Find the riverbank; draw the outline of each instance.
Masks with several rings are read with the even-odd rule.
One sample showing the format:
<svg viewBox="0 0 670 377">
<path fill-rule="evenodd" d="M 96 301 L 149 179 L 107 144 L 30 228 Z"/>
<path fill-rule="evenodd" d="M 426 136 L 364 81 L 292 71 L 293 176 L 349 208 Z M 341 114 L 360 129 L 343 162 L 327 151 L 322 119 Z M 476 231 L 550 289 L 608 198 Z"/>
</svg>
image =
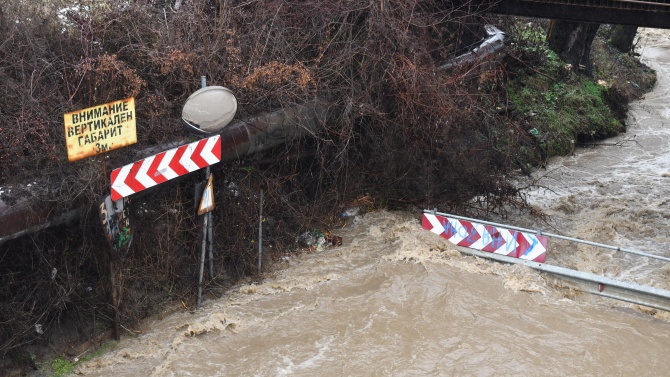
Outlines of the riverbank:
<svg viewBox="0 0 670 377">
<path fill-rule="evenodd" d="M 527 157 L 521 169 L 527 174 L 534 168 L 543 166 L 549 157 L 572 154 L 576 147 L 585 146 L 598 140 L 615 136 L 626 131 L 627 110 L 630 102 L 640 98 L 656 84 L 656 72 L 640 62 L 636 53 L 622 53 L 609 44 L 611 29 L 609 25 L 602 25 L 592 45 L 593 76 L 588 76 L 575 70 L 564 62 L 544 44 L 547 21 L 538 21 L 537 24 L 527 23 L 518 35 L 507 59 L 507 68 L 511 79 L 505 88 L 506 104 L 506 113 L 514 123 L 518 124 L 533 135 L 540 150 L 519 152 Z"/>
</svg>

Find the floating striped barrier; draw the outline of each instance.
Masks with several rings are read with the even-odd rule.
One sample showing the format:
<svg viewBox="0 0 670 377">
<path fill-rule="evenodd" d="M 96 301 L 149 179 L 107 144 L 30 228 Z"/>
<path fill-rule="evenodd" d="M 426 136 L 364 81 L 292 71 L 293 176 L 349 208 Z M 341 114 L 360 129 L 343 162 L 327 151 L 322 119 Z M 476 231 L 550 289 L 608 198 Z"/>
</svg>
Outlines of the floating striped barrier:
<svg viewBox="0 0 670 377">
<path fill-rule="evenodd" d="M 483 251 L 536 262 L 544 263 L 546 259 L 547 244 L 548 238 L 544 236 L 482 224 L 428 213 L 423 213 L 422 227 L 445 238 L 455 245 L 461 246 Z"/>
</svg>

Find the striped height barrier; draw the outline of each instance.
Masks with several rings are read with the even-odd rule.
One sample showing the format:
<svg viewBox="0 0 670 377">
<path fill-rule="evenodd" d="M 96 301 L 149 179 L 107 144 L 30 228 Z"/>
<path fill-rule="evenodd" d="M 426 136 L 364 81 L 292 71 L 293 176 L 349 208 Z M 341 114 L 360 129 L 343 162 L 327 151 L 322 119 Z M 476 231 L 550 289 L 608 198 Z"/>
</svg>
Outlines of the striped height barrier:
<svg viewBox="0 0 670 377">
<path fill-rule="evenodd" d="M 217 135 L 171 149 L 113 170 L 111 176 L 111 200 L 117 200 L 178 177 L 217 163 L 221 160 L 221 137 Z"/>
<path fill-rule="evenodd" d="M 479 224 L 475 222 L 452 218 L 430 213 L 423 213 L 422 227 L 445 238 L 456 245 L 501 255 L 542 263 L 546 261 L 547 243 L 548 239 L 544 236 L 516 230 L 511 230 L 489 225 Z"/>
</svg>

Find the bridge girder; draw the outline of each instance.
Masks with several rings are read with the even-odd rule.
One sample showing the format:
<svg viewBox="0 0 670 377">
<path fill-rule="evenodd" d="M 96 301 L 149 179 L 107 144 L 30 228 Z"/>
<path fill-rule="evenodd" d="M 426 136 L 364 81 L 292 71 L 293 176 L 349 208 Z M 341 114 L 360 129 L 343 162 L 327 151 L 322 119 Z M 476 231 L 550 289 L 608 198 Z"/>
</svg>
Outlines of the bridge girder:
<svg viewBox="0 0 670 377">
<path fill-rule="evenodd" d="M 490 10 L 494 13 L 522 16 L 565 20 L 569 21 L 608 24 L 630 25 L 644 27 L 670 29 L 670 3 L 666 1 L 637 1 L 633 0 L 621 1 L 603 1 L 593 0 L 589 1 L 547 0 L 542 1 L 532 0 L 501 0 Z"/>
</svg>

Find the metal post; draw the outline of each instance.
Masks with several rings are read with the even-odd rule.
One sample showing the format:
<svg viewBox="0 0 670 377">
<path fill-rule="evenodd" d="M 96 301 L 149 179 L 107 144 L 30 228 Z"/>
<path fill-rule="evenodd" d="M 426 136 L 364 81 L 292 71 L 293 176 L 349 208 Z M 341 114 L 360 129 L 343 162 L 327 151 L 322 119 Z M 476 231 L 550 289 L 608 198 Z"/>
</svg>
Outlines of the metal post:
<svg viewBox="0 0 670 377">
<path fill-rule="evenodd" d="M 111 301 L 112 299 L 112 307 L 114 315 L 114 339 L 118 341 L 120 338 L 120 316 L 119 312 L 120 294 L 120 268 L 117 262 L 109 261 L 110 273 L 110 278 L 112 294 Z"/>
<path fill-rule="evenodd" d="M 261 271 L 262 265 L 262 234 L 263 216 L 262 211 L 263 213 L 263 190 L 260 191 L 259 210 L 259 228 L 258 255 L 258 273 L 260 274 L 262 270 Z"/>
<path fill-rule="evenodd" d="M 213 250 L 213 232 L 212 228 L 213 226 L 212 215 L 211 210 L 205 214 L 207 221 L 208 226 L 207 227 L 208 247 L 209 267 L 210 277 L 214 278 Z M 207 166 L 205 172 L 205 178 L 207 182 L 210 177 L 211 171 L 209 166 Z"/>
<path fill-rule="evenodd" d="M 208 246 L 209 262 L 209 266 L 210 278 L 214 278 L 215 274 L 214 272 L 213 249 L 213 224 L 211 211 L 206 214 L 208 221 Z"/>
<path fill-rule="evenodd" d="M 196 306 L 196 310 L 199 308 L 202 301 L 202 288 L 204 269 L 204 265 L 206 254 L 206 249 L 208 236 L 209 212 L 203 216 L 203 224 L 201 244 L 201 250 L 199 271 L 198 290 Z M 201 76 L 201 87 L 204 88 L 206 87 L 206 76 Z M 205 172 L 206 180 L 209 180 L 210 169 L 207 165 Z"/>
<path fill-rule="evenodd" d="M 208 217 L 203 215 L 203 223 L 202 242 L 201 247 L 200 266 L 199 273 L 198 294 L 197 298 L 196 309 L 199 308 L 202 301 L 202 287 L 204 266 L 206 247 L 207 235 Z"/>
</svg>

